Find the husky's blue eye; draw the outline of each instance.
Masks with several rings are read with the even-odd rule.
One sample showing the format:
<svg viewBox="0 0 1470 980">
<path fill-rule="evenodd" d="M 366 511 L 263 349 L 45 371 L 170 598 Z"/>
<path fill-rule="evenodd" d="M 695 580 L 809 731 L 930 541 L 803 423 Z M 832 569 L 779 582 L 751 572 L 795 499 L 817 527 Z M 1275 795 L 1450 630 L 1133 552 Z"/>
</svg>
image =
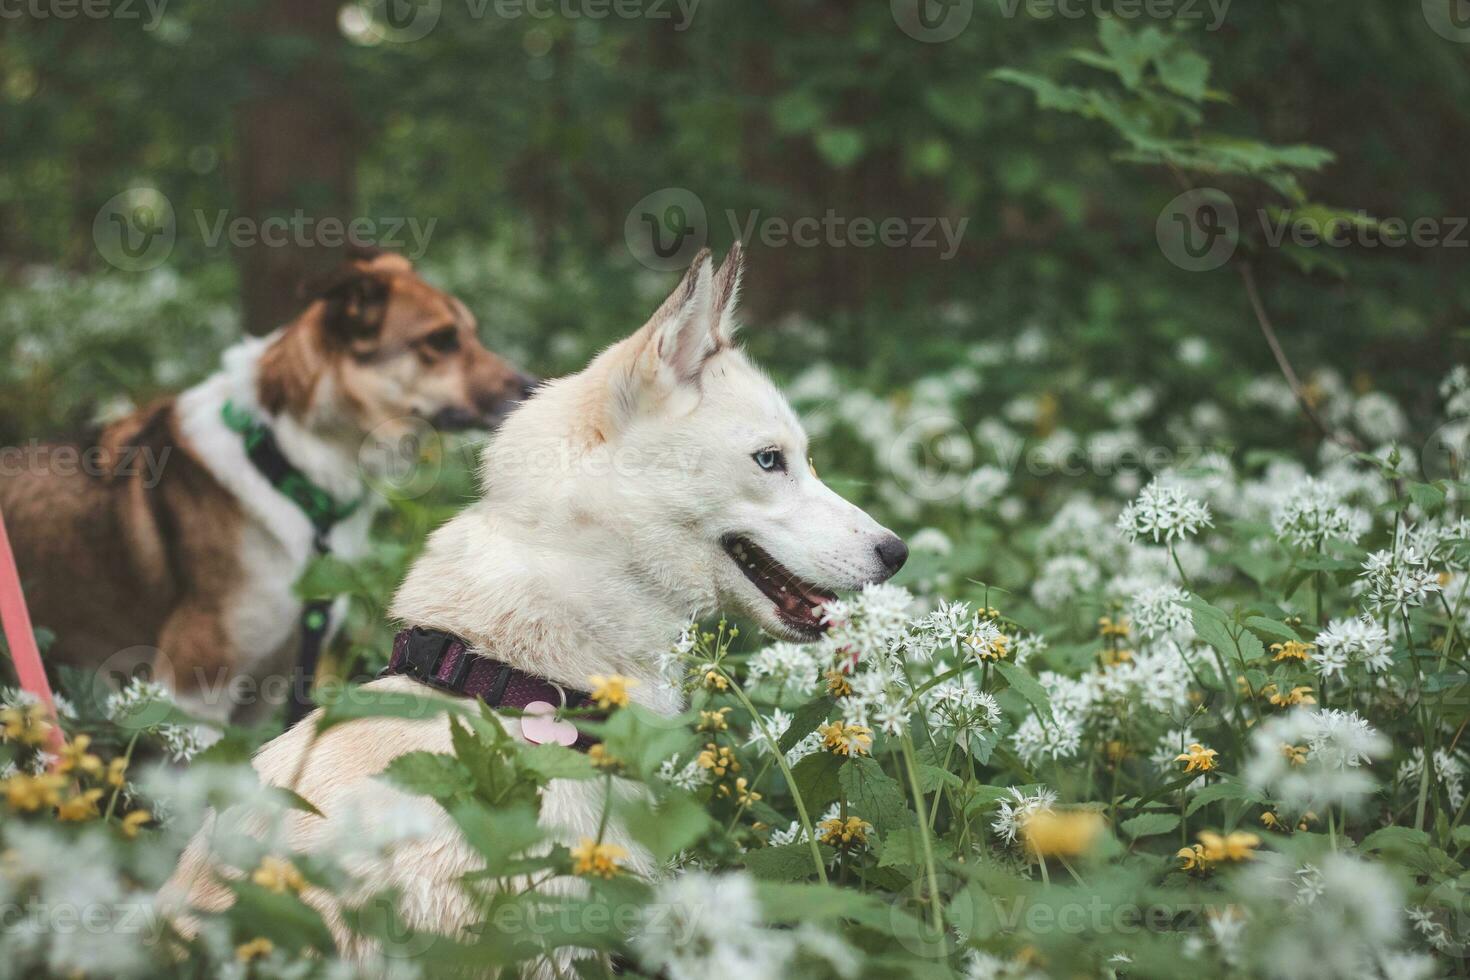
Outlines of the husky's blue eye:
<svg viewBox="0 0 1470 980">
<path fill-rule="evenodd" d="M 785 471 L 786 465 L 784 454 L 779 449 L 769 448 L 754 453 L 752 457 L 761 469 L 767 471 Z"/>
</svg>

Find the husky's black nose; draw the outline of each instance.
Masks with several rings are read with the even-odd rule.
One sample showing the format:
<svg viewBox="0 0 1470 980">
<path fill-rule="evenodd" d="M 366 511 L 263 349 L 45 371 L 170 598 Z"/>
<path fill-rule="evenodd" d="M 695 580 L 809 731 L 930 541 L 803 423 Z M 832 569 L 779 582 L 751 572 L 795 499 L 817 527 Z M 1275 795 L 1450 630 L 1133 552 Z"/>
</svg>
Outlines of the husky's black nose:
<svg viewBox="0 0 1470 980">
<path fill-rule="evenodd" d="M 898 572 L 906 562 L 909 552 L 907 547 L 903 540 L 897 536 L 889 534 L 874 547 L 889 577 Z"/>
</svg>

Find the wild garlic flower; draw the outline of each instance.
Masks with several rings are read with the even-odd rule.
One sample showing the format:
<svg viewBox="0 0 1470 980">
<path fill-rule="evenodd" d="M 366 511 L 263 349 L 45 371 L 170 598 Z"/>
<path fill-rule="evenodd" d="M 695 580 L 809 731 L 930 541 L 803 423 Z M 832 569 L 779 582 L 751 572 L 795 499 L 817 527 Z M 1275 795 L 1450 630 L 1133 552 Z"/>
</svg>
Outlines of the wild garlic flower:
<svg viewBox="0 0 1470 980">
<path fill-rule="evenodd" d="M 1155 543 L 1173 543 L 1194 536 L 1200 529 L 1213 525 L 1208 505 L 1191 497 L 1176 485 L 1161 483 L 1156 479 L 1145 487 L 1138 497 L 1124 508 L 1117 521 L 1117 526 L 1127 540 L 1132 542 L 1145 538 Z"/>
<path fill-rule="evenodd" d="M 1026 821 L 1037 813 L 1053 811 L 1057 800 L 1056 792 L 1043 786 L 1035 794 L 1027 794 L 1017 787 L 1010 787 L 1008 798 L 1003 798 L 998 805 L 995 818 L 991 825 L 994 833 L 1007 843 L 1016 843 Z"/>
<path fill-rule="evenodd" d="M 1368 604 L 1378 611 L 1401 615 L 1406 609 L 1422 606 L 1430 594 L 1441 591 L 1441 586 L 1438 577 L 1428 566 L 1427 558 L 1413 546 L 1405 546 L 1397 553 L 1385 549 L 1370 554 L 1363 564 L 1363 574 L 1358 581 Z"/>
<path fill-rule="evenodd" d="M 1128 606 L 1128 617 L 1133 628 L 1142 636 L 1149 639 L 1169 637 L 1180 641 L 1193 635 L 1190 609 L 1185 604 L 1190 595 L 1179 587 L 1171 585 L 1159 585 L 1144 590 L 1133 596 Z"/>
<path fill-rule="evenodd" d="M 1278 539 L 1300 551 L 1320 551 L 1329 541 L 1338 540 L 1353 544 L 1371 527 L 1371 519 L 1365 511 L 1347 506 L 1337 488 L 1318 479 L 1307 478 L 1295 487 L 1275 510 L 1272 516 L 1272 529 Z"/>
<path fill-rule="evenodd" d="M 1361 769 L 1366 762 L 1389 753 L 1390 741 L 1355 712 L 1302 706 L 1263 722 L 1251 731 L 1250 756 L 1243 771 L 1247 783 L 1281 801 L 1289 809 L 1300 812 L 1338 803 L 1353 806 L 1375 790 L 1375 780 Z M 1299 748 L 1304 745 L 1307 749 L 1303 759 Z"/>
<path fill-rule="evenodd" d="M 1392 667 L 1392 645 L 1388 632 L 1376 621 L 1366 616 L 1332 620 L 1314 639 L 1317 650 L 1313 661 L 1323 675 L 1328 677 L 1344 674 L 1351 664 L 1360 664 L 1371 673 L 1380 673 Z"/>
</svg>

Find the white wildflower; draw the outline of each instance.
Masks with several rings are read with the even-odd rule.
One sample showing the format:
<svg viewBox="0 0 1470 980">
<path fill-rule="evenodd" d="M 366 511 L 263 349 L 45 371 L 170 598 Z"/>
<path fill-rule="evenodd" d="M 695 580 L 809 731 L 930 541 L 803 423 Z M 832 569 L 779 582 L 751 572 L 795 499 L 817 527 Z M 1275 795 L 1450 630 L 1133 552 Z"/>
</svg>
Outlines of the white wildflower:
<svg viewBox="0 0 1470 980">
<path fill-rule="evenodd" d="M 1360 664 L 1370 672 L 1379 674 L 1392 666 L 1392 646 L 1388 632 L 1377 622 L 1366 616 L 1333 620 L 1314 638 L 1317 648 L 1314 663 L 1324 676 L 1343 674 L 1350 664 Z"/>
<path fill-rule="evenodd" d="M 1156 543 L 1171 543 L 1194 536 L 1201 528 L 1211 526 L 1212 522 L 1208 506 L 1186 494 L 1180 487 L 1155 480 L 1145 487 L 1136 500 L 1130 502 L 1119 516 L 1117 526 L 1129 542 L 1144 538 Z"/>
</svg>

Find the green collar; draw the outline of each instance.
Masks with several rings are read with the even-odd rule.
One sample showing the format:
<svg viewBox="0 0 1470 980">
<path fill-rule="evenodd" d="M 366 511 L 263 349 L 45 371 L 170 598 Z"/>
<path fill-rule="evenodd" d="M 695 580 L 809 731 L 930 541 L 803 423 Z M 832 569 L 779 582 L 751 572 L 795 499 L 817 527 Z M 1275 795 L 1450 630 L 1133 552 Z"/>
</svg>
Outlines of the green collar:
<svg viewBox="0 0 1470 980">
<path fill-rule="evenodd" d="M 334 525 L 352 515 L 361 504 L 361 498 L 344 504 L 337 501 L 332 495 L 312 481 L 288 460 L 282 452 L 270 427 L 246 410 L 227 400 L 223 406 L 222 417 L 228 427 L 242 436 L 247 455 L 256 468 L 272 485 L 275 489 L 296 504 L 309 519 L 317 533 L 317 548 L 325 552 L 325 536 Z"/>
</svg>

